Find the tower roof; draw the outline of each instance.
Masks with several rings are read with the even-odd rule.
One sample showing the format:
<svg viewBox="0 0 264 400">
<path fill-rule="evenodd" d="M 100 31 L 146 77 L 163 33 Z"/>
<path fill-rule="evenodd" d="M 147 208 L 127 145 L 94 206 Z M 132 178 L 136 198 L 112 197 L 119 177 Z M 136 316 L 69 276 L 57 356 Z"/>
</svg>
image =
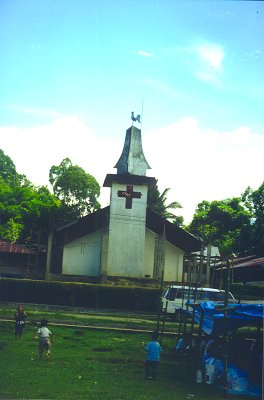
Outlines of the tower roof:
<svg viewBox="0 0 264 400">
<path fill-rule="evenodd" d="M 146 176 L 146 170 L 151 168 L 147 162 L 143 152 L 142 145 L 141 134 L 141 130 L 135 127 L 136 126 L 131 126 L 126 132 L 125 142 L 122 153 L 119 159 L 114 168 L 117 168 L 117 175 L 124 175 L 128 174 L 142 176 Z"/>
</svg>

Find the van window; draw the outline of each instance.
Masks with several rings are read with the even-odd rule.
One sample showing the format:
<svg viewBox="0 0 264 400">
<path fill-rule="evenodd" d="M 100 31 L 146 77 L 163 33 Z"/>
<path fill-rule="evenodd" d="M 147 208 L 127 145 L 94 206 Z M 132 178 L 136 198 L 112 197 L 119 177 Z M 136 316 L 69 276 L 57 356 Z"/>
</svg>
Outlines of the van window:
<svg viewBox="0 0 264 400">
<path fill-rule="evenodd" d="M 171 286 L 173 287 L 167 287 L 164 291 L 162 295 L 163 299 L 164 297 L 169 301 L 173 301 L 177 299 L 188 299 L 188 296 L 190 299 L 194 299 L 195 291 L 196 291 L 196 300 L 199 301 L 207 301 L 220 302 L 224 302 L 225 298 L 225 293 L 222 291 L 217 292 L 213 291 L 207 290 L 204 288 L 199 288 L 196 290 L 194 288 L 184 287 L 175 287 Z M 229 293 L 229 299 L 233 299 L 233 297 L 231 293 Z"/>
<path fill-rule="evenodd" d="M 172 301 L 175 299 L 177 292 L 177 288 L 169 288 L 166 298 L 167 300 Z"/>
<path fill-rule="evenodd" d="M 216 301 L 224 302 L 225 300 L 225 293 L 221 292 L 215 294 L 218 295 L 216 297 Z"/>
<path fill-rule="evenodd" d="M 211 301 L 220 302 L 224 302 L 225 298 L 225 293 L 223 292 L 219 292 L 203 291 L 199 291 L 197 297 L 198 300 L 203 301 Z M 229 299 L 233 299 L 232 295 L 230 294 L 228 295 Z"/>
<path fill-rule="evenodd" d="M 177 298 L 182 299 L 182 298 L 187 299 L 188 299 L 188 295 L 190 295 L 190 299 L 191 298 L 195 297 L 193 295 L 194 292 L 193 289 L 190 289 L 190 292 L 188 288 L 185 289 L 184 290 L 182 289 L 178 289 Z"/>
</svg>

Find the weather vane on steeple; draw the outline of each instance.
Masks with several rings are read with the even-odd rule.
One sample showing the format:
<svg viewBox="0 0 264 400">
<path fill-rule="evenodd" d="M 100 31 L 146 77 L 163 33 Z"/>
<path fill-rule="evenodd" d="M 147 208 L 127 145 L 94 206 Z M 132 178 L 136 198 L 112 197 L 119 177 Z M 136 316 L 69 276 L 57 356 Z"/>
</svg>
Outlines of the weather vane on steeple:
<svg viewBox="0 0 264 400">
<path fill-rule="evenodd" d="M 131 119 L 133 122 L 132 126 L 134 123 L 135 122 L 139 122 L 140 124 L 141 120 L 141 116 L 139 115 L 138 114 L 135 118 L 134 113 L 135 112 L 131 112 Z"/>
</svg>

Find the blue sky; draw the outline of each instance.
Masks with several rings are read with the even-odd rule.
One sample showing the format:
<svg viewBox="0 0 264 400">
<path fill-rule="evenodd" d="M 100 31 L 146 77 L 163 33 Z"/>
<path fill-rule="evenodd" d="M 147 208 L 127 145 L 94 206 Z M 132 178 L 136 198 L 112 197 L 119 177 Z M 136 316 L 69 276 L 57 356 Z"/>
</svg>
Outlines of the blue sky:
<svg viewBox="0 0 264 400">
<path fill-rule="evenodd" d="M 183 207 L 182 211 L 187 223 L 199 201 L 221 199 L 241 194 L 248 185 L 255 189 L 263 182 L 264 115 L 264 2 L 238 1 L 112 0 L 0 0 L 0 134 L 2 150 L 11 157 L 20 173 L 25 173 L 34 184 L 48 184 L 48 171 L 53 164 L 58 165 L 66 156 L 95 176 L 102 186 L 105 174 L 111 172 L 122 150 L 125 131 L 131 124 L 130 113 L 143 114 L 142 132 L 144 152 L 152 170 L 147 174 L 158 179 L 160 190 L 170 186 L 171 200 L 179 200 Z M 102 205 L 108 201 L 109 194 L 105 188 L 102 192 Z"/>
</svg>

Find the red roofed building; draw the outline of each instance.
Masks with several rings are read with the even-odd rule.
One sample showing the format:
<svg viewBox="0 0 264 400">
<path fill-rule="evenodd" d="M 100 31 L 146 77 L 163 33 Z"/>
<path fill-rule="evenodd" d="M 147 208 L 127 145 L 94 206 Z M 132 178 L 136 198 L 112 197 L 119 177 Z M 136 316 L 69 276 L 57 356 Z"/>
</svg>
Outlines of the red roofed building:
<svg viewBox="0 0 264 400">
<path fill-rule="evenodd" d="M 252 282 L 264 283 L 264 257 L 257 258 L 253 255 L 247 257 L 234 259 L 231 265 L 230 270 L 231 278 L 232 282 L 237 283 L 254 283 Z M 217 266 L 214 270 L 214 282 L 219 283 L 223 278 L 223 274 L 226 269 L 226 266 Z"/>
<path fill-rule="evenodd" d="M 0 239 L 0 276 L 3 277 L 21 278 L 25 278 L 30 276 L 35 262 L 36 252 L 28 248 L 18 244 L 12 243 L 7 242 Z"/>
</svg>

